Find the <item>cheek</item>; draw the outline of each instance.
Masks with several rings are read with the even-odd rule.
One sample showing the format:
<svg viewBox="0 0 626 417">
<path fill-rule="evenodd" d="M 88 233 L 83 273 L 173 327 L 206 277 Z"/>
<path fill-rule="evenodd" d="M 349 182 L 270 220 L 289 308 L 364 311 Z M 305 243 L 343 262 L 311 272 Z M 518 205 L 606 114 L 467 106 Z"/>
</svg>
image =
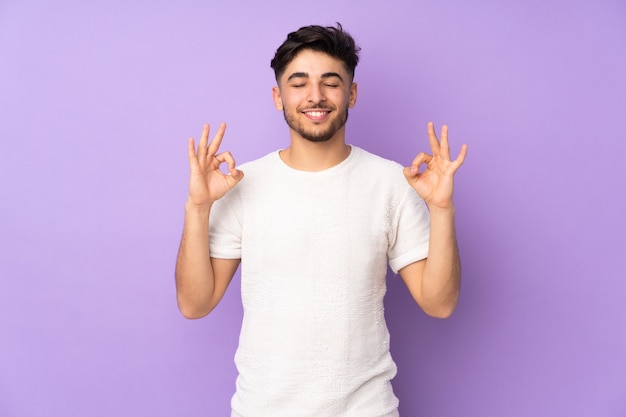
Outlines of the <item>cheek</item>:
<svg viewBox="0 0 626 417">
<path fill-rule="evenodd" d="M 289 94 L 287 95 L 283 95 L 282 98 L 282 102 L 283 106 L 286 110 L 293 109 L 297 108 L 299 104 L 301 101 L 297 94 Z"/>
<path fill-rule="evenodd" d="M 338 105 L 342 104 L 342 108 L 343 107 L 350 105 L 352 101 L 350 95 L 350 89 L 343 91 L 336 91 L 336 93 L 331 97 L 333 97 L 333 101 Z"/>
</svg>

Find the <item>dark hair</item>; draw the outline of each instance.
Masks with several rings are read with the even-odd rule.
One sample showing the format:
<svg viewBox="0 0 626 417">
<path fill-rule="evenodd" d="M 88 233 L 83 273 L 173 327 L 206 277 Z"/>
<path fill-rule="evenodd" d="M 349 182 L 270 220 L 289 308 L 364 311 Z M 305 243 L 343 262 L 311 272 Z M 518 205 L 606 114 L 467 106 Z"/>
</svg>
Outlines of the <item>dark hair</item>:
<svg viewBox="0 0 626 417">
<path fill-rule="evenodd" d="M 277 50 L 274 57 L 271 62 L 271 67 L 274 71 L 277 82 L 284 72 L 286 67 L 296 56 L 301 50 L 308 49 L 323 52 L 333 57 L 340 59 L 344 64 L 351 77 L 354 77 L 354 72 L 359 60 L 358 54 L 361 49 L 355 43 L 354 39 L 346 32 L 343 29 L 340 23 L 337 23 L 337 27 L 314 25 L 303 27 L 296 31 L 288 34 L 287 38 Z"/>
</svg>

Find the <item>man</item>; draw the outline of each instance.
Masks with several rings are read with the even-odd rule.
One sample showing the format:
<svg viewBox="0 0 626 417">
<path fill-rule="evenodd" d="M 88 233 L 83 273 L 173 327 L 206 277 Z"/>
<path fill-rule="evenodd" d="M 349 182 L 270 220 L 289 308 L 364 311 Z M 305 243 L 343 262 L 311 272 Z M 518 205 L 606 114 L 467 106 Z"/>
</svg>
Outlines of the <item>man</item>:
<svg viewBox="0 0 626 417">
<path fill-rule="evenodd" d="M 345 143 L 345 127 L 349 110 L 357 101 L 357 85 L 353 80 L 359 49 L 340 25 L 336 27 L 308 26 L 288 35 L 287 40 L 279 47 L 271 64 L 278 84 L 271 90 L 276 108 L 284 113 L 291 139 L 289 147 L 237 168 L 231 153 L 219 151 L 226 127 L 223 123 L 209 143 L 209 126 L 205 124 L 197 150 L 193 139 L 189 139 L 190 188 L 185 210 L 184 228 L 176 268 L 177 295 L 180 311 L 188 318 L 204 317 L 218 304 L 241 261 L 244 317 L 235 360 L 239 373 L 232 403 L 232 417 L 397 416 L 398 401 L 389 383 L 397 371 L 389 352 L 389 336 L 382 311 L 387 263 L 399 273 L 418 305 L 429 315 L 444 318 L 453 312 L 459 295 L 460 265 L 454 226 L 453 175 L 463 162 L 467 149 L 464 144 L 457 159 L 451 161 L 446 126 L 442 128 L 439 142 L 431 122 L 427 129 L 432 155 L 420 153 L 407 168 Z M 219 166 L 227 163 L 229 174 L 221 173 Z"/>
</svg>

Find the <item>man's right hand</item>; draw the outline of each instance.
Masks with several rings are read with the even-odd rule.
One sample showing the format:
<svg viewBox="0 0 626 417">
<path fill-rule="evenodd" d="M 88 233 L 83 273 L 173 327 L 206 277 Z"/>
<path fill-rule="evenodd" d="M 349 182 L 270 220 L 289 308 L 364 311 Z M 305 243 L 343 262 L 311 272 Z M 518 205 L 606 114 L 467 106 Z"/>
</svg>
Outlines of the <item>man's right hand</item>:
<svg viewBox="0 0 626 417">
<path fill-rule="evenodd" d="M 223 122 L 209 144 L 208 139 L 210 128 L 209 124 L 204 125 L 201 138 L 196 152 L 194 139 L 190 138 L 188 144 L 188 151 L 190 167 L 190 179 L 188 204 L 198 207 L 209 207 L 217 200 L 222 197 L 240 181 L 244 176 L 243 172 L 237 169 L 235 161 L 230 152 L 217 153 L 221 144 L 226 127 Z M 227 163 L 229 173 L 225 174 L 219 168 L 222 163 Z"/>
</svg>

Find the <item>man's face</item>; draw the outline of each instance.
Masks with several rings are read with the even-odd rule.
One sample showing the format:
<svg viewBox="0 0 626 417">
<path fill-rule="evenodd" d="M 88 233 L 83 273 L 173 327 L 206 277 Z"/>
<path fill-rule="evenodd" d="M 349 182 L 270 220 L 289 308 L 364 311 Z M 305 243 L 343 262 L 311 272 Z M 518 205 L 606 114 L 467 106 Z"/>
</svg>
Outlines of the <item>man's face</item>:
<svg viewBox="0 0 626 417">
<path fill-rule="evenodd" d="M 278 87 L 274 87 L 273 94 L 276 108 L 283 111 L 285 119 L 292 132 L 307 140 L 315 142 L 324 142 L 336 137 L 338 132 L 343 138 L 344 127 L 348 117 L 348 109 L 355 105 L 357 93 L 357 85 L 353 82 L 342 61 L 323 52 L 305 49 L 298 53 L 294 59 L 288 64 L 284 72 L 278 81 Z"/>
</svg>

